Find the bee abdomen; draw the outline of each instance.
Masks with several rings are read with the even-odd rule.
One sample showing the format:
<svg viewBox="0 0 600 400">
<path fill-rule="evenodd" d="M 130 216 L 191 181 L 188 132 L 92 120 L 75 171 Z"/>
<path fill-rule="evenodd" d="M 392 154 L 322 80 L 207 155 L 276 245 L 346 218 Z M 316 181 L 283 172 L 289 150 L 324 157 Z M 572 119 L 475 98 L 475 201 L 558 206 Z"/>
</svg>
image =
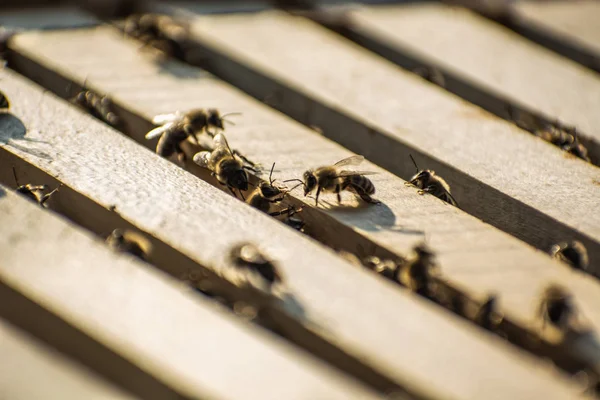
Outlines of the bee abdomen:
<svg viewBox="0 0 600 400">
<path fill-rule="evenodd" d="M 375 193 L 375 187 L 373 183 L 367 178 L 363 176 L 359 175 L 355 175 L 350 177 L 350 185 L 359 193 L 365 193 L 371 195 Z"/>
</svg>

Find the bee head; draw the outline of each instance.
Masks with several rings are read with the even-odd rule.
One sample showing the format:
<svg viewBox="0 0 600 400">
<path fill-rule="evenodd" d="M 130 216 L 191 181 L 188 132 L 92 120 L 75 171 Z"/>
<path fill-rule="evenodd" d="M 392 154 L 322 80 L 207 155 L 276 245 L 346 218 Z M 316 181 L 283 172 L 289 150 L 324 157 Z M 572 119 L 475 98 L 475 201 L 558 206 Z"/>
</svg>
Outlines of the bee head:
<svg viewBox="0 0 600 400">
<path fill-rule="evenodd" d="M 282 192 L 278 187 L 272 185 L 272 184 L 266 182 L 262 182 L 260 186 L 260 190 L 263 197 L 268 198 L 273 198 L 283 193 Z"/>
<path fill-rule="evenodd" d="M 317 179 L 312 170 L 308 170 L 303 174 L 304 186 L 304 194 L 305 196 L 312 192 L 317 185 Z"/>
<path fill-rule="evenodd" d="M 215 109 L 209 109 L 208 111 L 208 115 L 207 122 L 209 126 L 213 126 L 220 129 L 224 129 L 223 120 L 220 115 L 219 111 Z"/>
</svg>

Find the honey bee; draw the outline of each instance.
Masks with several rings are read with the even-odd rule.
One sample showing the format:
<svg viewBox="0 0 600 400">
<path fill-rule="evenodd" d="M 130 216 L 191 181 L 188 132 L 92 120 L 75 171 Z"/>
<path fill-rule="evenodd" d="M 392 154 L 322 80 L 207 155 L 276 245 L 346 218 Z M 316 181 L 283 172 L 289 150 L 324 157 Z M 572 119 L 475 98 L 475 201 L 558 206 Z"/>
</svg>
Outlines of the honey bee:
<svg viewBox="0 0 600 400">
<path fill-rule="evenodd" d="M 244 269 L 255 272 L 271 286 L 271 285 L 282 282 L 282 278 L 273 262 L 266 258 L 255 245 L 248 243 L 242 243 L 233 247 L 230 252 L 230 259 L 234 265 L 238 268 Z"/>
<path fill-rule="evenodd" d="M 199 144 L 199 135 L 204 132 L 213 138 L 215 133 L 209 131 L 209 127 L 213 127 L 217 129 L 224 129 L 223 121 L 234 123 L 224 120 L 225 115 L 232 115 L 238 113 L 232 113 L 221 116 L 218 110 L 214 109 L 195 109 L 185 113 L 175 112 L 177 113 L 157 115 L 153 119 L 153 123 L 160 126 L 148 132 L 145 137 L 148 141 L 160 136 L 156 149 L 156 153 L 161 156 L 167 158 L 174 154 L 177 154 L 179 161 L 183 163 L 186 158 L 185 154 L 181 148 L 181 144 L 190 137 L 194 138 L 196 143 Z"/>
<path fill-rule="evenodd" d="M 575 305 L 573 304 L 571 295 L 567 290 L 560 286 L 556 285 L 549 285 L 544 291 L 538 308 L 538 312 L 543 321 L 544 326 L 550 324 L 564 333 L 571 331 L 574 326 L 576 310 Z"/>
<path fill-rule="evenodd" d="M 373 204 L 381 203 L 370 196 L 376 192 L 373 183 L 363 175 L 377 174 L 377 172 L 345 170 L 340 170 L 343 166 L 357 165 L 364 161 L 364 156 L 355 155 L 339 161 L 333 165 L 320 167 L 315 170 L 309 170 L 304 173 L 303 180 L 297 179 L 291 179 L 283 182 L 297 181 L 304 186 L 304 195 L 306 196 L 316 189 L 316 194 L 315 205 L 318 206 L 318 202 L 321 191 L 332 192 L 337 194 L 338 205 L 341 203 L 341 191 L 346 190 L 350 191 L 357 195 L 365 202 Z"/>
<path fill-rule="evenodd" d="M 189 35 L 189 27 L 167 15 L 155 14 L 138 14 L 130 16 L 125 20 L 124 33 L 143 42 L 145 46 L 150 46 L 155 48 L 172 57 L 185 60 L 187 51 L 185 42 Z"/>
<path fill-rule="evenodd" d="M 444 179 L 434 173 L 436 172 L 432 170 L 420 170 L 411 154 L 410 156 L 411 160 L 415 166 L 417 173 L 407 182 L 404 183 L 407 185 L 413 185 L 419 188 L 418 194 L 422 195 L 425 193 L 429 193 L 445 202 L 457 207 L 459 206 L 451 194 L 450 187 Z"/>
<path fill-rule="evenodd" d="M 279 216 L 290 212 L 291 207 L 288 207 L 282 210 L 271 212 L 272 205 L 283 201 L 286 191 L 274 185 L 274 180 L 272 179 L 272 175 L 275 165 L 273 162 L 269 177 L 269 182 L 263 182 L 254 190 L 251 193 L 247 199 L 246 203 L 263 212 L 272 216 Z"/>
<path fill-rule="evenodd" d="M 195 154 L 193 160 L 196 164 L 209 169 L 216 178 L 220 184 L 225 185 L 235 197 L 237 197 L 233 189 L 238 189 L 243 200 L 244 198 L 242 191 L 248 190 L 249 182 L 247 170 L 257 171 L 250 166 L 244 165 L 244 160 L 252 165 L 256 165 L 248 161 L 245 157 L 241 157 L 237 151 L 231 149 L 224 135 L 220 133 L 215 136 L 214 140 L 215 148 L 211 151 L 203 151 Z"/>
<path fill-rule="evenodd" d="M 95 117 L 109 124 L 114 127 L 118 126 L 120 123 L 120 118 L 113 112 L 111 110 L 112 105 L 110 99 L 106 96 L 101 96 L 90 90 L 85 89 L 85 83 L 83 90 L 78 93 L 72 100 L 73 103 L 88 111 Z"/>
<path fill-rule="evenodd" d="M 437 68 L 431 67 L 422 66 L 415 69 L 412 72 L 425 79 L 428 81 L 433 83 L 443 88 L 445 87 L 445 79 L 443 75 Z"/>
<path fill-rule="evenodd" d="M 20 185 L 18 181 L 15 168 L 13 166 L 13 173 L 16 185 L 17 185 L 16 192 L 37 203 L 44 208 L 48 208 L 47 201 L 58 191 L 62 184 L 58 187 L 48 193 L 44 193 L 48 190 L 48 185 L 34 185 L 30 184 Z"/>
<path fill-rule="evenodd" d="M 149 240 L 139 233 L 129 230 L 115 229 L 106 239 L 106 244 L 112 249 L 116 251 L 129 253 L 145 261 L 148 260 L 152 250 L 152 245 Z"/>
<path fill-rule="evenodd" d="M 490 331 L 495 330 L 502 320 L 503 316 L 497 309 L 497 297 L 494 295 L 490 295 L 486 301 L 480 306 L 474 317 L 473 321 L 478 325 Z"/>
<path fill-rule="evenodd" d="M 563 126 L 557 122 L 542 129 L 538 129 L 534 131 L 535 135 L 550 143 L 575 156 L 589 162 L 591 161 L 589 157 L 587 148 L 582 144 L 579 141 L 576 128 Z"/>
<path fill-rule="evenodd" d="M 10 108 L 10 104 L 8 99 L 4 93 L 0 91 L 0 110 L 7 110 Z"/>
<path fill-rule="evenodd" d="M 563 242 L 553 245 L 550 251 L 550 255 L 554 258 L 563 262 L 571 266 L 572 268 L 587 271 L 589 264 L 589 260 L 587 251 L 585 247 L 581 242 L 575 240 L 571 242 Z"/>
<path fill-rule="evenodd" d="M 411 256 L 407 259 L 405 263 L 398 268 L 396 274 L 396 280 L 403 285 L 415 292 L 429 298 L 434 298 L 434 288 L 435 284 L 432 278 L 436 276 L 438 271 L 438 267 L 434 259 L 434 255 L 425 244 L 420 244 L 414 248 Z"/>
</svg>

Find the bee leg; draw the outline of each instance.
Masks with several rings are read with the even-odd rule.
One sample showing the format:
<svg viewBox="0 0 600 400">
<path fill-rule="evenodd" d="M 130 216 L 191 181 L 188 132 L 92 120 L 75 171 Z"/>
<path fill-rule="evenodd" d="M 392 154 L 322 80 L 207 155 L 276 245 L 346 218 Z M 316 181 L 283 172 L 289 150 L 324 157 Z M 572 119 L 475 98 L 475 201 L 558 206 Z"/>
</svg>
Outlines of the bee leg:
<svg viewBox="0 0 600 400">
<path fill-rule="evenodd" d="M 61 185 L 53 190 L 49 193 L 45 195 L 41 198 L 39 203 L 42 207 L 47 208 L 46 203 L 54 193 L 56 193 L 62 185 L 61 183 Z"/>
<path fill-rule="evenodd" d="M 320 185 L 317 189 L 315 201 L 315 207 L 318 207 L 318 201 L 321 189 Z"/>
<path fill-rule="evenodd" d="M 185 163 L 187 158 L 184 151 L 181 148 L 179 143 L 175 145 L 175 152 L 177 155 L 178 160 L 182 166 L 185 166 Z"/>
<path fill-rule="evenodd" d="M 256 167 L 257 165 L 257 164 L 253 162 L 243 155 L 237 150 L 233 150 L 232 152 L 234 156 L 236 156 L 240 158 L 245 163 L 253 167 Z"/>
<path fill-rule="evenodd" d="M 426 191 L 427 190 L 419 189 L 417 193 L 420 195 L 424 195 L 424 194 Z"/>
<path fill-rule="evenodd" d="M 360 196 L 362 200 L 368 203 L 373 204 L 380 204 L 381 202 L 381 201 L 374 199 L 369 195 L 365 193 L 361 193 Z"/>
<path fill-rule="evenodd" d="M 270 213 L 269 214 L 270 216 L 274 216 L 273 217 L 282 215 L 287 214 L 293 209 L 292 207 L 288 207 L 282 210 Z"/>
<path fill-rule="evenodd" d="M 339 191 L 337 193 L 337 198 L 338 204 L 341 204 L 341 195 Z"/>
<path fill-rule="evenodd" d="M 243 201 L 244 201 L 246 200 L 244 196 L 242 191 L 238 189 L 238 191 Z"/>
<path fill-rule="evenodd" d="M 233 189 L 229 186 L 227 186 L 228 189 L 235 198 L 237 198 L 237 196 Z"/>
</svg>

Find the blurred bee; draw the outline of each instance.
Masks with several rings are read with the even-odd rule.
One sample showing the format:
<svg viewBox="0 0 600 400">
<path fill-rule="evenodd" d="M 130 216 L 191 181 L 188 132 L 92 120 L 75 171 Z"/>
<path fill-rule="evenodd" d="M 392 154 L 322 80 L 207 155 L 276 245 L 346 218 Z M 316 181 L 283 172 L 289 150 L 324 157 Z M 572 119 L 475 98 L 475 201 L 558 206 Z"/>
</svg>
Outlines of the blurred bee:
<svg viewBox="0 0 600 400">
<path fill-rule="evenodd" d="M 373 204 L 381 203 L 371 197 L 375 192 L 375 188 L 372 182 L 363 175 L 369 175 L 376 174 L 376 172 L 345 170 L 340 170 L 343 166 L 357 165 L 364 161 L 364 156 L 354 155 L 338 162 L 331 166 L 326 166 L 320 167 L 315 170 L 309 170 L 304 173 L 303 180 L 295 179 L 287 180 L 283 182 L 297 181 L 304 186 L 304 195 L 306 196 L 314 190 L 317 190 L 316 194 L 315 205 L 318 206 L 318 201 L 321 191 L 331 192 L 336 193 L 338 202 L 341 203 L 341 197 L 340 192 L 343 190 L 348 190 L 359 196 L 363 201 Z"/>
<path fill-rule="evenodd" d="M 245 170 L 258 171 L 250 166 L 244 165 L 244 161 L 253 166 L 256 164 L 249 162 L 245 157 L 241 157 L 237 151 L 231 149 L 223 133 L 218 133 L 214 139 L 215 148 L 211 151 L 203 151 L 195 154 L 193 160 L 196 164 L 209 169 L 216 178 L 220 184 L 225 185 L 235 197 L 237 197 L 233 189 L 238 189 L 243 200 L 244 198 L 242 191 L 248 190 L 249 181 L 247 171 Z"/>
<path fill-rule="evenodd" d="M 410 156 L 411 160 L 415 166 L 417 173 L 407 182 L 404 183 L 407 185 L 413 185 L 420 189 L 418 192 L 421 196 L 425 193 L 429 193 L 445 202 L 457 207 L 459 206 L 456 201 L 450 193 L 450 188 L 446 181 L 434 173 L 436 172 L 432 170 L 420 170 L 411 154 Z"/>
<path fill-rule="evenodd" d="M 243 243 L 233 247 L 230 252 L 230 259 L 234 266 L 243 269 L 257 273 L 270 286 L 274 284 L 282 282 L 282 278 L 275 265 L 263 255 L 255 245 L 248 243 Z"/>
<path fill-rule="evenodd" d="M 490 295 L 486 301 L 480 306 L 473 319 L 476 324 L 484 328 L 484 329 L 492 331 L 496 329 L 503 319 L 503 315 L 497 310 L 497 297 L 494 295 Z"/>
<path fill-rule="evenodd" d="M 145 137 L 148 141 L 160 136 L 156 149 L 156 153 L 161 156 L 167 158 L 174 154 L 177 154 L 179 161 L 183 163 L 187 159 L 181 147 L 181 144 L 190 137 L 194 138 L 196 143 L 199 144 L 199 135 L 204 132 L 213 138 L 215 133 L 209 131 L 210 126 L 217 129 L 224 129 L 223 121 L 225 116 L 234 114 L 236 113 L 232 113 L 221 116 L 217 109 L 195 109 L 185 113 L 175 112 L 177 113 L 157 115 L 153 119 L 153 123 L 160 126 L 148 132 Z"/>
<path fill-rule="evenodd" d="M 44 193 L 49 189 L 47 185 L 34 185 L 30 184 L 20 185 L 18 181 L 15 168 L 13 166 L 13 173 L 16 185 L 17 185 L 16 192 L 37 203 L 44 208 L 48 208 L 47 201 L 58 191 L 62 184 L 50 192 Z"/>
<path fill-rule="evenodd" d="M 383 260 L 376 256 L 368 256 L 362 259 L 362 263 L 366 268 L 371 270 L 391 280 L 395 280 L 398 272 L 398 264 L 391 260 L 387 259 L 383 259 Z"/>
<path fill-rule="evenodd" d="M 0 91 L 0 110 L 7 110 L 10 108 L 10 104 L 8 99 L 4 93 Z"/>
<path fill-rule="evenodd" d="M 443 75 L 437 68 L 431 67 L 422 66 L 415 69 L 412 72 L 425 79 L 428 81 L 433 83 L 445 89 L 445 79 Z"/>
<path fill-rule="evenodd" d="M 434 254 L 429 250 L 425 244 L 420 244 L 414 248 L 412 254 L 403 265 L 398 268 L 396 274 L 396 280 L 403 285 L 415 292 L 419 294 L 432 299 L 434 298 L 435 284 L 433 278 L 437 275 L 438 267 L 434 259 Z"/>
<path fill-rule="evenodd" d="M 185 61 L 187 51 L 185 43 L 189 35 L 189 27 L 167 15 L 155 14 L 136 14 L 128 17 L 125 22 L 124 29 L 124 33 L 143 42 L 145 46 L 151 46 L 161 51 L 165 54 Z"/>
<path fill-rule="evenodd" d="M 120 123 L 120 118 L 115 113 L 111 111 L 112 104 L 110 99 L 106 96 L 101 96 L 90 90 L 85 89 L 85 83 L 83 89 L 72 100 L 72 102 L 90 113 L 95 117 L 109 124 L 114 127 L 118 126 Z"/>
<path fill-rule="evenodd" d="M 274 185 L 274 180 L 272 179 L 272 175 L 275 165 L 273 162 L 269 177 L 269 182 L 263 182 L 254 190 L 250 194 L 246 201 L 251 206 L 263 212 L 272 216 L 279 216 L 290 212 L 291 207 L 288 207 L 283 210 L 275 211 L 271 212 L 272 205 L 282 202 L 287 191 L 286 191 Z"/>
<path fill-rule="evenodd" d="M 551 325 L 563 333 L 568 333 L 573 329 L 576 316 L 576 308 L 572 301 L 571 295 L 567 290 L 560 286 L 556 285 L 550 285 L 543 292 L 538 309 L 538 312 L 543 321 L 543 326 Z"/>
<path fill-rule="evenodd" d="M 580 143 L 578 138 L 576 128 L 562 126 L 558 123 L 551 124 L 544 128 L 535 130 L 534 134 L 546 141 L 551 143 L 565 151 L 576 156 L 577 157 L 589 162 L 590 160 L 587 149 L 584 145 Z"/>
<path fill-rule="evenodd" d="M 585 247 L 581 242 L 575 240 L 571 242 L 563 242 L 553 245 L 550 251 L 550 255 L 554 258 L 563 262 L 571 266 L 572 268 L 586 271 L 589 265 L 589 260 L 587 251 Z"/>
<path fill-rule="evenodd" d="M 303 219 L 296 216 L 296 214 L 300 213 L 303 208 L 301 207 L 297 209 L 292 207 L 287 207 L 287 216 L 284 218 L 283 223 L 300 232 L 304 233 L 305 223 Z"/>
<path fill-rule="evenodd" d="M 112 249 L 116 251 L 129 253 L 145 261 L 148 260 L 152 250 L 152 245 L 149 240 L 139 233 L 129 230 L 115 229 L 106 239 L 106 244 Z"/>
</svg>

